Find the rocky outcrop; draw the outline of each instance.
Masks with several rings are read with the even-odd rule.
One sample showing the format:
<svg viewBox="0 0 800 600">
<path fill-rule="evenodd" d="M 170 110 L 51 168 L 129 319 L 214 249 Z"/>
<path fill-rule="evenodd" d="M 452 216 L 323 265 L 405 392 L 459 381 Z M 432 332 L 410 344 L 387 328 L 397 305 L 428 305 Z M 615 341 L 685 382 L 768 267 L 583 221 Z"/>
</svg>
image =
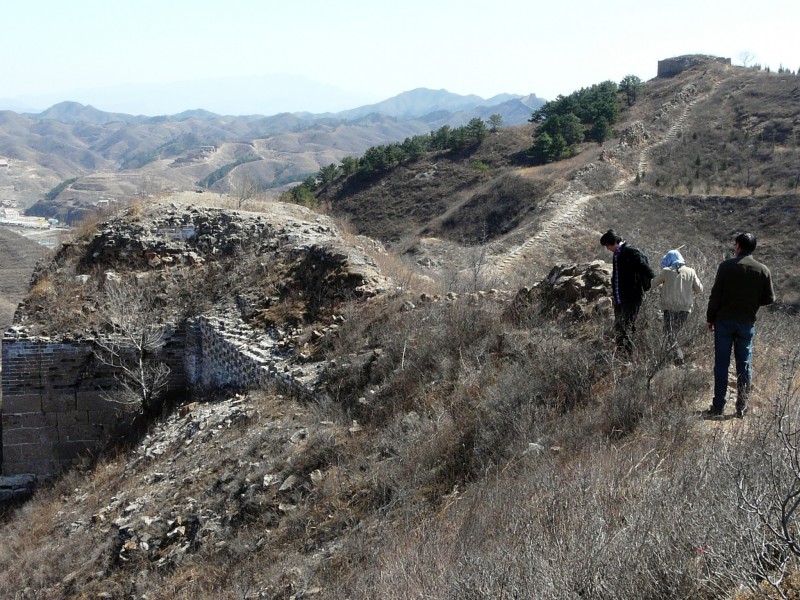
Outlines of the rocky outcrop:
<svg viewBox="0 0 800 600">
<path fill-rule="evenodd" d="M 720 63 L 726 65 L 731 65 L 731 59 L 705 55 L 684 55 L 682 56 L 674 57 L 658 61 L 657 77 L 664 78 L 673 77 L 691 68 L 711 63 Z"/>
<path fill-rule="evenodd" d="M 519 289 L 513 304 L 520 309 L 532 306 L 540 306 L 542 311 L 554 313 L 558 316 L 581 319 L 610 310 L 611 282 L 612 265 L 600 260 L 589 263 L 554 266 L 546 277 L 532 287 Z"/>
<path fill-rule="evenodd" d="M 372 297 L 392 287 L 363 246 L 348 243 L 330 218 L 295 205 L 273 203 L 263 212 L 238 211 L 181 204 L 171 202 L 130 209 L 99 225 L 94 233 L 64 245 L 50 262 L 39 266 L 33 280 L 42 288 L 59 286 L 57 273 L 74 272 L 74 281 L 84 286 L 75 296 L 72 310 L 83 314 L 71 319 L 72 331 L 55 323 L 53 307 L 44 302 L 24 301 L 17 312 L 15 324 L 23 325 L 33 334 L 40 334 L 44 328 L 49 336 L 82 335 L 92 326 L 91 317 L 98 299 L 91 296 L 91 287 L 102 288 L 105 280 L 131 277 L 154 288 L 167 304 L 171 295 L 180 292 L 181 281 L 200 281 L 209 275 L 206 266 L 216 266 L 218 271 L 240 268 L 243 272 L 240 278 L 251 278 L 235 292 L 244 317 L 248 319 L 289 296 L 302 299 L 304 318 L 312 318 L 324 306 L 348 297 Z M 265 272 L 281 272 L 280 290 L 271 294 L 258 286 L 258 274 L 241 265 L 249 259 L 253 267 Z M 38 325 L 48 320 L 46 327 Z"/>
<path fill-rule="evenodd" d="M 625 129 L 620 135 L 619 145 L 622 147 L 636 147 L 641 146 L 647 143 L 649 136 L 642 121 L 637 121 Z"/>
</svg>

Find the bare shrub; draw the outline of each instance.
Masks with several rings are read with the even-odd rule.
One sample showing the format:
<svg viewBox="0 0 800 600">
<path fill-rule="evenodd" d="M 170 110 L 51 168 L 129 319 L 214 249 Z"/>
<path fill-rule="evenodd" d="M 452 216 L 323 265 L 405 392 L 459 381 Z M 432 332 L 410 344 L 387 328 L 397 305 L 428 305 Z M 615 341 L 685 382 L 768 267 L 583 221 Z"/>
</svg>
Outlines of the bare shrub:
<svg viewBox="0 0 800 600">
<path fill-rule="evenodd" d="M 787 598 L 782 585 L 792 569 L 797 569 L 800 553 L 800 538 L 798 534 L 800 497 L 800 435 L 797 424 L 800 417 L 800 379 L 798 375 L 800 363 L 800 352 L 796 348 L 784 357 L 782 373 L 779 384 L 768 409 L 749 421 L 750 425 L 733 443 L 725 446 L 721 455 L 721 464 L 735 486 L 730 499 L 736 502 L 747 525 L 743 530 L 744 551 L 749 553 L 751 561 L 737 573 L 754 593 L 761 593 L 767 588 L 780 597 Z M 745 446 L 749 450 L 746 457 L 740 456 Z"/>
<path fill-rule="evenodd" d="M 550 184 L 545 180 L 537 180 L 520 176 L 513 173 L 504 173 L 488 183 L 478 187 L 476 192 L 466 202 L 447 213 L 440 226 L 444 235 L 470 245 L 485 243 L 511 231 L 542 202 L 550 188 Z"/>
<path fill-rule="evenodd" d="M 105 299 L 97 308 L 106 330 L 95 338 L 94 354 L 100 362 L 112 368 L 120 388 L 107 394 L 109 399 L 117 403 L 129 405 L 148 413 L 158 408 L 161 398 L 169 382 L 170 369 L 161 355 L 165 342 L 166 325 L 157 310 L 154 292 L 150 287 L 120 282 L 107 282 L 105 289 Z"/>
<path fill-rule="evenodd" d="M 86 303 L 95 297 L 98 286 L 96 277 L 89 277 L 87 281 L 77 278 L 73 270 L 60 268 L 56 263 L 46 268 L 39 269 L 34 275 L 32 286 L 27 297 L 17 311 L 17 320 L 31 329 L 32 333 L 42 333 L 46 335 L 63 334 L 69 332 L 82 332 L 96 323 L 94 315 L 86 309 Z"/>
<path fill-rule="evenodd" d="M 561 465 L 558 455 L 545 449 L 529 454 L 526 463 L 510 476 L 506 475 L 478 484 L 467 494 L 459 495 L 438 514 L 412 525 L 388 542 L 386 551 L 381 553 L 381 581 L 371 581 L 377 596 L 389 598 L 414 597 L 423 592 L 430 598 L 514 598 L 531 596 L 547 598 L 594 597 L 702 597 L 702 583 L 693 564 L 697 555 L 691 534 L 669 523 L 694 500 L 673 495 L 685 482 L 679 477 L 676 485 L 658 472 L 663 464 L 657 451 L 637 445 L 611 461 L 608 452 L 597 449 L 579 461 Z M 645 458 L 634 459 L 640 451 Z"/>
<path fill-rule="evenodd" d="M 781 587 L 771 586 L 776 598 L 790 588 L 775 562 L 792 554 L 767 541 L 771 530 L 754 514 L 743 511 L 743 488 L 759 500 L 780 481 L 796 481 L 782 469 L 770 470 L 776 452 L 762 448 L 762 419 L 730 422 L 736 427 L 730 434 L 722 425 L 712 430 L 689 409 L 710 378 L 703 370 L 660 365 L 661 329 L 641 330 L 637 354 L 624 363 L 575 338 L 556 337 L 544 327 L 508 337 L 494 349 L 504 359 L 483 363 L 483 371 L 463 370 L 444 414 L 408 421 L 399 412 L 385 434 L 403 464 L 412 462 L 428 474 L 434 455 L 468 443 L 472 450 L 459 458 L 472 464 L 465 473 L 493 473 L 488 478 L 472 479 L 466 493 L 456 480 L 437 508 L 421 519 L 417 516 L 381 546 L 374 569 L 338 580 L 341 587 L 334 597 L 431 598 L 605 597 L 714 598 L 730 595 L 745 586 L 761 598 L 769 577 Z M 571 404 L 558 399 L 568 387 L 569 358 L 577 350 L 580 357 L 572 360 L 585 379 L 574 387 L 590 389 Z M 773 538 L 782 531 L 773 502 Z M 781 327 L 764 332 L 771 344 Z M 413 453 L 401 449 L 403 437 L 408 437 Z M 702 344 L 695 330 L 687 344 Z M 567 453 L 560 443 L 575 435 Z M 467 398 L 468 410 L 454 408 Z"/>
</svg>

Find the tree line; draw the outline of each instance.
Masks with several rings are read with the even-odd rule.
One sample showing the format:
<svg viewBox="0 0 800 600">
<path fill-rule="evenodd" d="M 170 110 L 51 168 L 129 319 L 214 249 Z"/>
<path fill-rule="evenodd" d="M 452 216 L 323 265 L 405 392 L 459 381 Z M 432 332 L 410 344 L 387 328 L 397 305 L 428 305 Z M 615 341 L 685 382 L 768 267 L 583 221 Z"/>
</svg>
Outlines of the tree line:
<svg viewBox="0 0 800 600">
<path fill-rule="evenodd" d="M 636 75 L 626 75 L 619 84 L 609 81 L 583 88 L 567 96 L 559 95 L 555 100 L 547 102 L 533 113 L 529 121 L 537 125 L 534 135 L 534 142 L 527 152 L 534 164 L 543 164 L 568 158 L 576 154 L 578 144 L 586 142 L 601 143 L 612 136 L 612 127 L 618 121 L 621 109 L 620 95 L 624 97 L 628 106 L 633 105 L 644 83 Z M 488 124 L 479 118 L 474 118 L 465 125 L 453 128 L 446 125 L 430 133 L 410 137 L 401 142 L 369 147 L 361 157 L 345 157 L 338 165 L 334 163 L 324 167 L 284 194 L 285 200 L 307 205 L 315 203 L 318 190 L 342 179 L 367 180 L 400 165 L 420 158 L 430 151 L 462 151 L 479 145 L 488 134 L 502 125 L 502 116 L 496 114 L 489 117 Z"/>
<path fill-rule="evenodd" d="M 601 143 L 611 136 L 613 126 L 619 118 L 621 107 L 618 93 L 623 92 L 629 106 L 635 102 L 637 94 L 643 84 L 638 77 L 630 75 L 625 77 L 619 85 L 610 80 L 581 89 L 567 96 L 560 95 L 554 100 L 547 102 L 532 114 L 530 121 L 538 125 L 534 134 L 535 141 L 529 150 L 529 155 L 536 164 L 543 164 L 568 158 L 575 155 L 578 143 L 593 142 Z"/>
<path fill-rule="evenodd" d="M 445 125 L 428 134 L 421 134 L 406 138 L 403 142 L 399 142 L 369 147 L 361 157 L 345 157 L 338 165 L 334 163 L 321 168 L 317 174 L 309 176 L 300 184 L 287 192 L 290 201 L 302 204 L 314 204 L 316 191 L 338 180 L 351 179 L 356 181 L 367 180 L 386 172 L 397 166 L 420 158 L 430 151 L 464 151 L 477 146 L 483 141 L 491 130 L 481 118 L 473 118 L 465 126 L 453 127 Z M 493 131 L 502 123 L 501 115 L 491 115 L 489 123 Z"/>
</svg>

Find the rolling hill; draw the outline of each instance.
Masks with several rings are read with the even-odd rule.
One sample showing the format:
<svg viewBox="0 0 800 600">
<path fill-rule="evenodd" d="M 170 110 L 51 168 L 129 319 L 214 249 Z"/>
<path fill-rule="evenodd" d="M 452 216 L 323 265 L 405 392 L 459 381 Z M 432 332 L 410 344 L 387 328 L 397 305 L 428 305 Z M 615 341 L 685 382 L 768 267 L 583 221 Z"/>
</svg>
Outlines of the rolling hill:
<svg viewBox="0 0 800 600">
<path fill-rule="evenodd" d="M 60 266 L 23 315 L 57 333 L 58 311 L 38 308 L 50 298 L 73 328 L 96 318 L 107 269 L 155 288 L 158 310 L 179 311 L 193 304 L 246 321 L 248 330 L 231 329 L 239 350 L 266 338 L 277 342 L 289 376 L 318 367 L 320 397 L 289 393 L 282 389 L 216 389 L 179 399 L 134 440 L 81 462 L 0 520 L 0 587 L 27 597 L 268 598 L 384 599 L 527 598 L 796 598 L 800 592 L 797 528 L 798 301 L 799 290 L 796 175 L 800 78 L 698 60 L 680 73 L 648 81 L 632 106 L 624 104 L 610 140 L 581 144 L 575 157 L 547 164 L 531 165 L 532 124 L 501 128 L 468 148 L 429 151 L 364 177 L 334 179 L 314 191 L 324 217 L 291 204 L 264 202 L 255 207 L 275 221 L 258 243 L 242 244 L 237 220 L 260 221 L 258 213 L 213 211 L 229 255 L 201 239 L 190 242 L 206 250 L 201 263 L 176 241 L 153 235 L 155 221 L 208 223 L 213 194 L 199 194 L 182 208 L 176 197 L 155 198 L 113 218 L 59 254 Z M 760 240 L 756 255 L 772 269 L 779 301 L 758 313 L 752 410 L 745 419 L 704 420 L 713 380 L 713 341 L 704 328 L 704 307 L 717 264 L 730 253 L 733 234 L 753 230 Z M 650 294 L 638 319 L 634 354 L 615 352 L 608 255 L 598 238 L 610 226 L 647 253 L 655 265 L 667 250 L 679 247 L 706 287 L 682 332 L 686 363 L 671 364 L 657 299 Z M 348 245 L 391 282 L 367 297 L 346 286 L 354 281 L 338 262 Z M 322 154 L 333 139 L 317 129 L 282 138 L 281 151 L 313 145 Z M 220 145 L 221 164 L 252 151 L 266 154 L 267 142 L 242 140 Z M 335 235 L 342 245 L 326 256 L 304 236 Z M 61 289 L 76 290 L 75 274 L 90 276 L 80 293 L 84 306 L 64 301 Z M 152 247 L 169 254 L 168 265 Z"/>
<path fill-rule="evenodd" d="M 190 190 L 211 173 L 234 163 L 243 151 L 261 159 L 259 163 L 233 170 L 212 188 L 225 193 L 235 187 L 236 177 L 252 178 L 264 189 L 282 189 L 347 156 L 359 155 L 370 146 L 400 140 L 446 124 L 462 124 L 477 115 L 500 114 L 509 125 L 525 121 L 541 101 L 533 95 L 520 99 L 500 95 L 487 101 L 477 96 L 461 96 L 441 90 L 414 90 L 377 104 L 336 114 L 287 113 L 275 115 L 222 116 L 198 109 L 170 116 L 147 117 L 105 112 L 73 102 L 62 102 L 39 114 L 18 114 L 11 111 L 0 111 L 0 154 L 10 165 L 0 172 L 0 195 L 26 208 L 40 202 L 33 214 L 73 221 L 102 204 L 160 192 Z M 57 198 L 44 199 L 45 195 L 65 180 L 77 179 Z"/>
<path fill-rule="evenodd" d="M 602 144 L 584 144 L 574 158 L 540 166 L 530 166 L 523 155 L 534 139 L 531 125 L 500 130 L 468 153 L 437 152 L 392 168 L 368 181 L 336 183 L 320 191 L 321 199 L 359 231 L 406 251 L 423 263 L 441 263 L 441 257 L 428 256 L 427 245 L 436 253 L 478 244 L 486 246 L 487 262 L 504 265 L 495 276 L 543 274 L 541 265 L 603 255 L 595 239 L 610 226 L 629 235 L 653 257 L 697 238 L 705 241 L 695 251 L 705 254 L 710 241 L 722 242 L 741 229 L 760 230 L 765 255 L 779 261 L 778 277 L 786 289 L 784 301 L 793 306 L 800 301 L 800 272 L 791 259 L 800 249 L 791 232 L 797 221 L 800 148 L 797 143 L 800 128 L 794 115 L 800 114 L 799 77 L 729 66 L 711 60 L 671 78 L 657 78 L 649 81 L 633 106 L 624 106 L 613 138 Z M 443 264 L 444 268 L 463 269 L 465 264 Z"/>
<path fill-rule="evenodd" d="M 0 227 L 0 327 L 5 331 L 11 324 L 14 313 L 18 305 L 27 292 L 29 287 L 33 270 L 38 260 L 44 257 L 47 251 L 43 246 L 4 227 Z"/>
</svg>

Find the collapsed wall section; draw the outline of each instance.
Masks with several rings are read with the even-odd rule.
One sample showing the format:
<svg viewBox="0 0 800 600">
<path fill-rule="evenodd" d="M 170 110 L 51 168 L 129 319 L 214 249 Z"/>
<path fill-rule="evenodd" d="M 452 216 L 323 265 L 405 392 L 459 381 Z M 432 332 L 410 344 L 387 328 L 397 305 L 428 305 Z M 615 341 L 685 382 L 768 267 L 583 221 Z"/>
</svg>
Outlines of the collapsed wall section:
<svg viewBox="0 0 800 600">
<path fill-rule="evenodd" d="M 95 359 L 92 340 L 62 341 L 22 337 L 11 330 L 2 340 L 2 456 L 2 475 L 15 475 L 28 473 L 46 477 L 58 474 L 82 455 L 95 454 L 112 438 L 124 434 L 135 416 L 131 408 L 111 400 L 118 385 L 113 369 Z M 286 393 L 307 399 L 317 398 L 313 389 L 322 368 L 319 363 L 293 367 L 291 354 L 265 331 L 257 331 L 235 319 L 202 317 L 168 336 L 164 350 L 164 359 L 170 368 L 169 391 L 196 389 L 246 389 L 273 386 Z"/>
<path fill-rule="evenodd" d="M 113 401 L 115 391 L 119 385 L 112 368 L 96 359 L 92 340 L 56 341 L 46 338 L 28 338 L 11 331 L 4 336 L 2 344 L 2 418 L 0 422 L 2 442 L 2 475 L 30 473 L 41 476 L 52 476 L 71 464 L 80 456 L 97 453 L 107 441 L 123 433 L 132 423 L 134 414 L 132 406 Z M 184 388 L 186 378 L 183 365 L 184 332 L 175 332 L 165 345 L 165 359 L 171 370 L 167 388 L 171 390 Z"/>
<path fill-rule="evenodd" d="M 220 389 L 224 388 L 241 389 L 263 388 L 273 386 L 289 394 L 309 400 L 318 398 L 313 389 L 319 377 L 321 367 L 320 363 L 293 367 L 293 356 L 268 333 L 256 330 L 238 320 L 215 317 L 200 317 L 196 321 L 187 342 L 187 359 L 193 366 L 187 382 L 193 387 L 203 389 Z"/>
<path fill-rule="evenodd" d="M 676 76 L 685 71 L 694 67 L 716 63 L 729 66 L 731 65 L 731 59 L 721 57 L 702 55 L 685 55 L 671 58 L 658 61 L 657 68 L 657 77 L 662 78 L 668 78 Z"/>
</svg>

